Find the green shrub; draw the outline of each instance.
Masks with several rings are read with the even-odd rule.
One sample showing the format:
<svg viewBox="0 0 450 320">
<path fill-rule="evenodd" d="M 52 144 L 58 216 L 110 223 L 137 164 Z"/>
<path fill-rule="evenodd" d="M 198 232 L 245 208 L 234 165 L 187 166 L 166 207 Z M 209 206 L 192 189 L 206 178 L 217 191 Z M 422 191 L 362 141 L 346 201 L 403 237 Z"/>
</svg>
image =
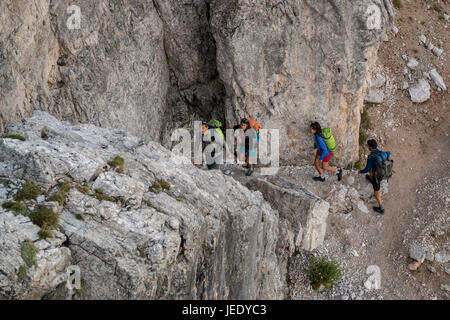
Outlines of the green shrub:
<svg viewBox="0 0 450 320">
<path fill-rule="evenodd" d="M 169 184 L 170 183 L 164 180 L 160 180 L 158 181 L 160 185 L 162 188 L 162 189 L 166 190 L 170 190 L 171 189 L 171 185 Z"/>
<path fill-rule="evenodd" d="M 27 275 L 29 268 L 25 265 L 21 265 L 19 268 L 18 273 L 18 277 L 20 281 L 25 281 L 27 277 Z"/>
<path fill-rule="evenodd" d="M 20 202 L 13 202 L 10 201 L 3 203 L 2 206 L 5 210 L 11 211 L 16 215 L 20 214 L 26 216 L 28 215 L 28 210 L 27 206 Z"/>
<path fill-rule="evenodd" d="M 154 181 L 151 187 L 149 187 L 149 191 L 153 192 L 154 193 L 158 193 L 162 191 L 162 188 L 159 182 L 158 181 Z"/>
<path fill-rule="evenodd" d="M 101 188 L 95 190 L 94 197 L 98 199 L 100 201 L 106 200 L 107 201 L 116 202 L 116 199 L 112 197 L 111 197 L 104 193 L 103 189 L 99 189 Z"/>
<path fill-rule="evenodd" d="M 13 139 L 24 141 L 26 141 L 25 137 L 21 135 L 17 134 L 4 134 L 2 137 L 2 138 Z"/>
<path fill-rule="evenodd" d="M 41 131 L 41 138 L 45 140 L 49 139 L 48 138 L 48 135 L 45 128 L 44 127 Z"/>
<path fill-rule="evenodd" d="M 138 256 L 142 258 L 146 258 L 146 256 L 145 249 L 141 247 L 142 248 L 138 248 Z"/>
<path fill-rule="evenodd" d="M 341 271 L 337 263 L 328 261 L 324 258 L 320 259 L 312 258 L 311 261 L 311 269 L 305 271 L 307 274 L 311 283 L 312 288 L 317 291 L 322 285 L 328 289 L 337 284 L 337 280 L 341 277 Z"/>
<path fill-rule="evenodd" d="M 403 6 L 402 1 L 400 0 L 393 0 L 393 5 L 398 9 L 402 8 Z"/>
<path fill-rule="evenodd" d="M 38 233 L 40 239 L 42 239 L 53 238 L 54 236 L 53 232 L 51 228 L 47 226 L 44 226 Z"/>
<path fill-rule="evenodd" d="M 120 156 L 116 156 L 113 160 L 108 162 L 108 166 L 109 165 L 114 168 L 115 168 L 117 172 L 122 174 L 125 172 L 124 168 L 125 160 L 121 157 Z"/>
<path fill-rule="evenodd" d="M 30 241 L 27 240 L 21 243 L 21 256 L 25 263 L 27 267 L 32 267 L 33 265 L 37 267 L 37 264 L 36 255 L 39 251 L 39 249 Z"/>
<path fill-rule="evenodd" d="M 83 221 L 84 219 L 83 215 L 81 214 L 76 214 L 76 216 L 75 216 L 77 220 L 79 220 Z"/>
<path fill-rule="evenodd" d="M 91 191 L 88 185 L 86 184 L 82 185 L 77 186 L 78 191 L 86 195 L 90 195 Z"/>
<path fill-rule="evenodd" d="M 291 285 L 291 279 L 289 273 L 286 273 L 286 283 L 288 287 Z"/>
<path fill-rule="evenodd" d="M 54 201 L 58 202 L 60 206 L 63 206 L 68 195 L 68 193 L 72 187 L 71 183 L 67 182 L 64 182 L 59 184 L 59 190 L 47 199 L 47 201 Z"/>
<path fill-rule="evenodd" d="M 14 196 L 14 200 L 19 201 L 36 199 L 39 195 L 45 194 L 45 192 L 41 190 L 38 186 L 36 186 L 33 182 L 27 181 L 23 186 Z"/>
<path fill-rule="evenodd" d="M 44 206 L 38 206 L 30 215 L 31 221 L 43 229 L 50 229 L 50 230 L 54 229 L 58 226 L 59 218 L 58 214 L 49 209 Z"/>
</svg>

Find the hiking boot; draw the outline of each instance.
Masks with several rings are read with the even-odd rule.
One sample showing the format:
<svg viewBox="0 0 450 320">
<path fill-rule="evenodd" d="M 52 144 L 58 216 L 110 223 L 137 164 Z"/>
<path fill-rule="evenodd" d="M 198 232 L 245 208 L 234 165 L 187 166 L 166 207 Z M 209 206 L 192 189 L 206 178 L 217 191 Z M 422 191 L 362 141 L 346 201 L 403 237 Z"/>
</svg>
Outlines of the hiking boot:
<svg viewBox="0 0 450 320">
<path fill-rule="evenodd" d="M 313 177 L 314 182 L 315 181 L 319 181 L 324 182 L 325 180 L 326 179 L 319 176 L 317 177 Z"/>
<path fill-rule="evenodd" d="M 338 179 L 338 181 L 341 181 L 342 180 L 343 170 L 340 168 L 339 168 L 337 173 Z"/>
<path fill-rule="evenodd" d="M 254 171 L 254 169 L 253 168 L 249 168 L 246 174 L 246 176 L 251 176 Z"/>
<path fill-rule="evenodd" d="M 381 214 L 384 214 L 385 212 L 384 208 L 380 207 L 373 207 L 373 209 L 376 213 L 377 212 Z"/>
</svg>

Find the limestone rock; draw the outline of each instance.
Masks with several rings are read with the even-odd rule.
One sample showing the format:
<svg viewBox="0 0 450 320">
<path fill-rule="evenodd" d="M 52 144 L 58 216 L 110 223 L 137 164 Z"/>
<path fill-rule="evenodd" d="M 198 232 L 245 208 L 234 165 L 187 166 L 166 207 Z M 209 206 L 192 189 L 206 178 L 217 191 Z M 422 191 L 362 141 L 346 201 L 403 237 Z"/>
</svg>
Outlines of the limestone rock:
<svg viewBox="0 0 450 320">
<path fill-rule="evenodd" d="M 417 261 L 414 262 L 408 265 L 408 269 L 412 271 L 416 271 L 421 265 L 421 262 Z"/>
<path fill-rule="evenodd" d="M 407 68 L 414 69 L 419 65 L 419 63 L 416 59 L 412 58 L 408 61 L 407 66 L 409 67 Z"/>
<path fill-rule="evenodd" d="M 311 251 L 318 247 L 324 240 L 326 229 L 326 220 L 328 216 L 329 207 L 329 203 L 319 198 L 310 192 L 280 177 L 273 176 L 269 176 L 265 178 L 255 178 L 248 181 L 246 185 L 252 190 L 257 190 L 261 192 L 266 200 L 279 212 L 280 218 L 288 221 L 295 236 L 295 246 L 297 250 L 301 249 Z"/>
<path fill-rule="evenodd" d="M 448 263 L 446 262 L 450 261 L 450 254 L 449 254 L 445 251 L 439 251 L 435 256 L 436 262 L 441 263 Z"/>
<path fill-rule="evenodd" d="M 379 104 L 383 102 L 385 96 L 383 90 L 375 89 L 371 88 L 366 96 L 364 100 L 366 101 L 366 102 Z"/>
<path fill-rule="evenodd" d="M 436 70 L 437 69 L 433 69 L 429 71 L 430 76 L 432 80 L 433 80 L 437 87 L 445 91 L 446 90 L 447 90 L 446 86 L 443 79 Z"/>
<path fill-rule="evenodd" d="M 426 80 L 424 79 L 419 79 L 418 83 L 413 87 L 409 88 L 409 93 L 412 101 L 416 103 L 421 103 L 427 101 L 430 97 L 430 86 Z"/>
<path fill-rule="evenodd" d="M 88 124 L 70 126 L 41 111 L 35 111 L 32 118 L 8 124 L 8 128 L 27 137 L 26 141 L 0 139 L 0 176 L 16 181 L 31 180 L 51 191 L 62 180 L 72 182 L 64 206 L 56 206 L 62 233 L 54 230 L 55 238 L 39 239 L 38 232 L 40 228 L 22 215 L 16 216 L 0 207 L 0 299 L 10 299 L 51 297 L 55 299 L 97 299 L 282 299 L 287 291 L 284 277 L 287 260 L 294 253 L 293 232 L 299 248 L 312 249 L 322 243 L 326 227 L 327 203 L 305 191 L 296 191 L 297 212 L 281 217 L 264 199 L 261 193 L 251 191 L 231 177 L 224 176 L 218 171 L 202 171 L 193 166 L 188 159 L 175 155 L 156 142 L 144 143 L 138 138 L 120 130 L 101 128 Z M 39 251 L 36 256 L 37 266 L 29 269 L 24 282 L 18 280 L 18 270 L 23 263 L 19 245 L 25 240 L 33 241 Z M 64 288 L 69 264 L 79 267 L 84 285 L 83 290 L 71 292 Z M 125 159 L 125 174 L 109 169 L 105 163 L 119 154 Z M 164 180 L 167 188 L 161 191 L 148 189 L 155 180 Z M 41 139 L 40 132 L 45 125 L 50 137 L 46 140 Z M 37 204 L 33 199 L 29 206 Z M 99 196 L 97 188 L 103 190 Z"/>
<path fill-rule="evenodd" d="M 369 7 L 373 2 L 364 0 L 355 2 L 329 0 L 323 1 L 281 1 L 272 6 L 251 0 L 215 1 L 211 3 L 211 25 L 217 45 L 217 64 L 220 77 L 225 86 L 227 125 L 233 125 L 245 115 L 260 120 L 266 128 L 280 129 L 280 138 L 284 142 L 280 147 L 282 165 L 295 164 L 305 164 L 309 159 L 309 154 L 303 146 L 310 144 L 310 138 L 306 131 L 298 130 L 305 125 L 305 119 L 314 119 L 331 128 L 341 148 L 335 154 L 337 161 L 347 164 L 358 159 L 358 144 L 359 114 L 367 87 L 368 70 L 376 61 L 376 51 L 382 37 L 392 26 L 393 8 L 390 1 L 380 1 L 377 5 L 381 14 L 381 24 L 375 28 L 370 17 L 371 11 Z"/>
<path fill-rule="evenodd" d="M 432 261 L 434 258 L 434 254 L 427 248 L 421 245 L 415 244 L 414 244 L 410 246 L 409 251 L 409 256 L 413 259 L 421 263 L 423 263 L 425 259 Z"/>
</svg>

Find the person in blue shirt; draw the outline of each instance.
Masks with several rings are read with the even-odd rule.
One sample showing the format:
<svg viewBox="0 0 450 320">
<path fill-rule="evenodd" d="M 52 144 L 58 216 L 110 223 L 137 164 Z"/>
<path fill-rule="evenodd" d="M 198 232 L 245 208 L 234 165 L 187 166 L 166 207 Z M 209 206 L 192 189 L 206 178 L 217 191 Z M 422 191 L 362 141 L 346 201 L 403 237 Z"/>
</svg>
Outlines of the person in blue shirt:
<svg viewBox="0 0 450 320">
<path fill-rule="evenodd" d="M 374 193 L 379 206 L 377 207 L 373 207 L 374 211 L 384 215 L 385 210 L 382 204 L 381 194 L 380 191 L 380 187 L 382 179 L 373 175 L 376 169 L 376 165 L 382 161 L 388 159 L 390 155 L 390 152 L 383 152 L 378 150 L 378 146 L 376 140 L 372 139 L 367 142 L 368 147 L 371 152 L 368 158 L 366 166 L 364 169 L 359 171 L 360 174 L 370 173 L 366 177 L 372 184 L 374 189 Z"/>
<path fill-rule="evenodd" d="M 316 169 L 319 173 L 321 175 L 317 177 L 313 177 L 313 180 L 318 181 L 325 182 L 324 170 L 334 173 L 338 176 L 338 181 L 342 180 L 342 174 L 343 172 L 341 168 L 337 169 L 329 166 L 328 163 L 331 157 L 332 153 L 327 147 L 326 144 L 321 135 L 322 130 L 320 125 L 317 121 L 310 124 L 310 131 L 314 136 L 314 149 L 317 149 L 317 151 L 314 163 Z"/>
</svg>

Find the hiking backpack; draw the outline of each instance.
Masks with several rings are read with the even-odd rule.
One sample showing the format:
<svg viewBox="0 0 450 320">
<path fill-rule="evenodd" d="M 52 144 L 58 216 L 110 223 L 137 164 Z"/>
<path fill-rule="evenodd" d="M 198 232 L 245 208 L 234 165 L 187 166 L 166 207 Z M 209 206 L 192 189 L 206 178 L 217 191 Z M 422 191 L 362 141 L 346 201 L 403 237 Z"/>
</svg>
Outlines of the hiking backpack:
<svg viewBox="0 0 450 320">
<path fill-rule="evenodd" d="M 330 128 L 323 128 L 321 133 L 321 137 L 323 138 L 325 143 L 327 147 L 331 152 L 336 152 L 334 151 L 338 148 L 337 147 L 335 140 L 333 136 Z"/>
<path fill-rule="evenodd" d="M 375 162 L 375 169 L 374 174 L 377 178 L 382 179 L 388 179 L 392 177 L 393 171 L 393 165 L 394 161 L 390 159 L 390 152 L 380 152 L 382 153 L 376 155 Z"/>
<path fill-rule="evenodd" d="M 262 127 L 261 123 L 260 123 L 255 120 L 248 118 L 246 119 L 250 122 L 249 123 L 250 128 L 254 129 L 256 133 L 256 142 L 259 142 L 259 133 L 262 128 Z"/>
<path fill-rule="evenodd" d="M 216 131 L 220 134 L 224 141 L 225 141 L 225 136 L 221 128 L 222 127 L 222 123 L 219 120 L 213 119 L 209 121 L 208 124 L 210 127 L 216 129 Z"/>
</svg>

